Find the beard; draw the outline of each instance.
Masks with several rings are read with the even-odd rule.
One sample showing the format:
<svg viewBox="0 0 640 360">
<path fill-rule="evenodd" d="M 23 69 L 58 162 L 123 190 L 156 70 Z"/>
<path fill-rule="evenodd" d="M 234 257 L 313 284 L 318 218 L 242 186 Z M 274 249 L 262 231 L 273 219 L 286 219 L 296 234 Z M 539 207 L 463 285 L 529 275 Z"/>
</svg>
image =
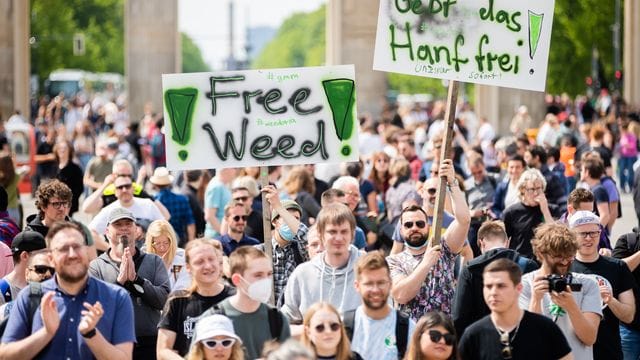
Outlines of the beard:
<svg viewBox="0 0 640 360">
<path fill-rule="evenodd" d="M 62 280 L 69 283 L 76 283 L 84 280 L 87 275 L 88 271 L 88 267 L 86 264 L 82 264 L 82 267 L 76 271 L 69 271 L 67 268 L 63 267 L 60 271 L 56 272 L 57 276 Z"/>
<path fill-rule="evenodd" d="M 362 297 L 362 301 L 364 305 L 368 308 L 372 310 L 379 310 L 383 308 L 387 305 L 388 293 L 387 296 L 383 297 L 386 299 L 383 301 L 378 302 L 374 302 L 370 301 L 367 297 Z"/>
<path fill-rule="evenodd" d="M 426 243 L 428 239 L 427 234 L 419 233 L 421 232 L 416 232 L 409 234 L 410 235 L 405 238 L 405 241 L 409 246 L 417 248 L 423 247 Z"/>
</svg>

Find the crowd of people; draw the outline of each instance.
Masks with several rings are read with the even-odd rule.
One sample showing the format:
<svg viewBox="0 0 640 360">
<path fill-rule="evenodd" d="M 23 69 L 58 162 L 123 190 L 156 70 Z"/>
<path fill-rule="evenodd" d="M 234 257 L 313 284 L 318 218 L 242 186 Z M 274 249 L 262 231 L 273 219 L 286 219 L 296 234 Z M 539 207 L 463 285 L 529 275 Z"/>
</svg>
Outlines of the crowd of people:
<svg viewBox="0 0 640 360">
<path fill-rule="evenodd" d="M 378 119 L 365 115 L 359 119 L 359 162 L 268 167 L 268 186 L 259 186 L 260 168 L 170 171 L 165 166 L 163 119 L 147 109 L 141 122 L 130 125 L 125 107 L 57 98 L 39 103 L 34 118 L 37 144 L 33 182 L 36 214 L 23 214 L 17 187 L 25 172 L 15 166 L 8 137 L 0 136 L 0 296 L 0 358 L 197 359 L 640 359 L 640 315 L 637 311 L 640 280 L 640 233 L 633 232 L 612 240 L 612 227 L 621 216 L 620 193 L 632 192 L 638 198 L 640 117 L 602 92 L 595 102 L 547 96 L 547 114 L 539 124 L 523 105 L 514 114 L 509 134 L 501 137 L 488 119 L 476 116 L 468 102 L 458 107 L 452 144 L 445 144 L 444 102 L 386 107 Z M 443 223 L 438 242 L 434 241 L 434 217 Z M 444 197 L 444 209 L 438 215 L 437 196 Z M 263 215 L 263 203 L 271 212 Z"/>
</svg>

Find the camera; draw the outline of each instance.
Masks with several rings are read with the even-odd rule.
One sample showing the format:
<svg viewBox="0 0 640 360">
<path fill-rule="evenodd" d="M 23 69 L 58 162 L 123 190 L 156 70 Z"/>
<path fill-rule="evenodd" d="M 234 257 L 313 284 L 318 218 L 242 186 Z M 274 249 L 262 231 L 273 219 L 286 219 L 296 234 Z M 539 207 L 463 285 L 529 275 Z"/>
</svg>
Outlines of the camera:
<svg viewBox="0 0 640 360">
<path fill-rule="evenodd" d="M 555 291 L 556 292 L 561 292 L 566 291 L 567 284 L 569 286 L 572 292 L 581 291 L 583 285 L 578 283 L 573 283 L 571 274 L 563 275 L 553 274 L 549 275 L 545 278 L 549 284 L 549 292 Z"/>
</svg>

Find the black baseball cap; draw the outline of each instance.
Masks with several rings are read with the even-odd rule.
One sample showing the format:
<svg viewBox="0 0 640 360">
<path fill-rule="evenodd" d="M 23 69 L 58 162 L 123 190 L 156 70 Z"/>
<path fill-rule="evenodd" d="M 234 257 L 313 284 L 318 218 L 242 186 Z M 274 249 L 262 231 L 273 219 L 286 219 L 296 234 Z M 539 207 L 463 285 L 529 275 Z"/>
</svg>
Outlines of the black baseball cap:
<svg viewBox="0 0 640 360">
<path fill-rule="evenodd" d="M 13 253 L 19 253 L 23 251 L 31 252 L 44 249 L 48 246 L 46 246 L 45 238 L 38 232 L 29 230 L 25 230 L 17 234 L 13 240 L 11 249 Z"/>
</svg>

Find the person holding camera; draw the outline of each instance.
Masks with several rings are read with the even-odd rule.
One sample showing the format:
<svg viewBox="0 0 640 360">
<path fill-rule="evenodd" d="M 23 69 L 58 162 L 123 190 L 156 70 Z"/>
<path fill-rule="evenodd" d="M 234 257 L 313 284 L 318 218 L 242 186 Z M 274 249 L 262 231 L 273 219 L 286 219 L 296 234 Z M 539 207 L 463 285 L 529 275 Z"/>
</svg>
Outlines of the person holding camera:
<svg viewBox="0 0 640 360">
<path fill-rule="evenodd" d="M 576 211 L 569 219 L 569 226 L 575 232 L 579 245 L 576 255 L 576 260 L 572 263 L 571 270 L 580 273 L 593 274 L 598 282 L 600 294 L 604 306 L 603 313 L 604 317 L 599 327 L 597 339 L 594 345 L 594 359 L 623 359 L 619 326 L 621 321 L 627 323 L 633 321 L 635 310 L 635 301 L 633 292 L 634 280 L 633 275 L 623 260 L 599 255 L 598 246 L 601 230 L 599 222 L 599 217 L 590 211 Z"/>
<path fill-rule="evenodd" d="M 525 274 L 522 279 L 523 287 L 519 300 L 519 304 L 522 309 L 549 317 L 559 326 L 570 345 L 575 359 L 588 360 L 593 359 L 593 345 L 596 341 L 599 325 L 602 315 L 602 305 L 598 283 L 589 275 L 574 273 L 569 271 L 579 245 L 574 232 L 565 225 L 556 223 L 548 223 L 540 226 L 536 229 L 532 243 L 533 251 L 541 265 L 541 269 Z"/>
</svg>

